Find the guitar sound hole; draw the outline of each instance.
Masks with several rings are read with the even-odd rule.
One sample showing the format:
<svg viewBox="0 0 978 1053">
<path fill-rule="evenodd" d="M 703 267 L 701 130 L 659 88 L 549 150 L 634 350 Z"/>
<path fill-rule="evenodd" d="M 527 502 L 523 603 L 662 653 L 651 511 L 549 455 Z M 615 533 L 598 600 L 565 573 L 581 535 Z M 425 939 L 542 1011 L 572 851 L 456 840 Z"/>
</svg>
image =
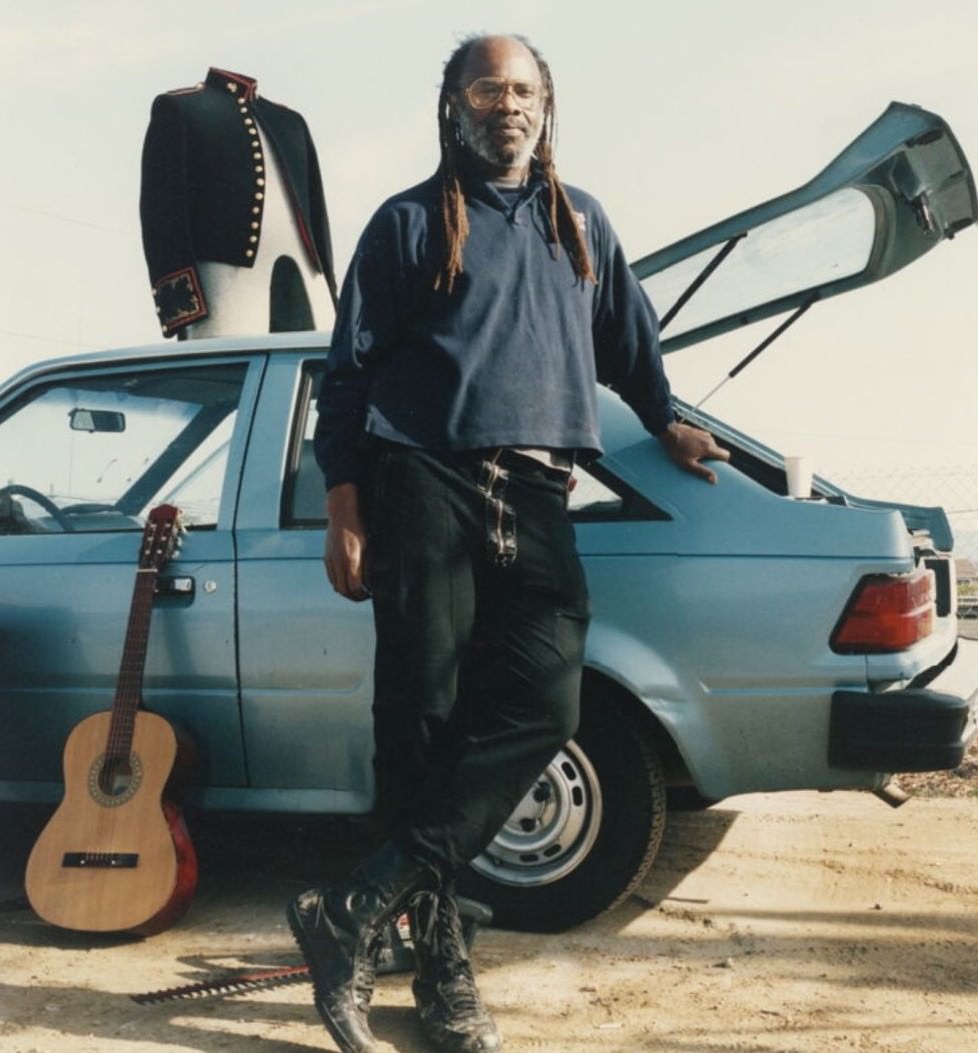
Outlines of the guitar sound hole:
<svg viewBox="0 0 978 1053">
<path fill-rule="evenodd" d="M 88 787 L 91 797 L 100 805 L 106 807 L 116 807 L 126 803 L 135 796 L 141 784 L 143 776 L 142 762 L 136 753 L 131 753 L 128 758 L 107 758 L 104 754 L 98 757 L 90 767 L 88 778 Z"/>
<path fill-rule="evenodd" d="M 108 797 L 117 798 L 125 794 L 131 785 L 133 773 L 128 759 L 120 759 L 106 762 L 103 766 L 98 781 L 100 790 Z"/>
</svg>

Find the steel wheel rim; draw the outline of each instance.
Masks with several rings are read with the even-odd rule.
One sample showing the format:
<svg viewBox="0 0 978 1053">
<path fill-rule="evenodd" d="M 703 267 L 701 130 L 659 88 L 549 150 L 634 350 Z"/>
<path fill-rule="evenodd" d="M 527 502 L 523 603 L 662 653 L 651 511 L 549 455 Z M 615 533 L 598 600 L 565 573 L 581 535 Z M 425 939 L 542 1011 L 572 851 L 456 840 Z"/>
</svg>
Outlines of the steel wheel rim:
<svg viewBox="0 0 978 1053">
<path fill-rule="evenodd" d="M 591 851 L 601 825 L 603 805 L 599 781 L 592 765 L 582 750 L 571 741 L 558 753 L 514 811 L 489 847 L 470 864 L 476 872 L 499 883 L 517 886 L 545 885 L 561 879 L 579 866 Z"/>
</svg>

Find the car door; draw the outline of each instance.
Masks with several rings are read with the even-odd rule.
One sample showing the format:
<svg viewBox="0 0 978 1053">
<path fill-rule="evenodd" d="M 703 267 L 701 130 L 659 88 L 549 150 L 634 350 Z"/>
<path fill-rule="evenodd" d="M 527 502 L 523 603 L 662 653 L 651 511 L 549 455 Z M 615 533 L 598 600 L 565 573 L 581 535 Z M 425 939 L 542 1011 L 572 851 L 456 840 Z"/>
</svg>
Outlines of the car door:
<svg viewBox="0 0 978 1053">
<path fill-rule="evenodd" d="M 181 508 L 187 530 L 178 553 L 161 569 L 160 592 L 151 608 L 143 684 L 143 703 L 188 730 L 197 752 L 192 783 L 234 787 L 245 783 L 235 652 L 233 519 L 242 449 L 263 363 L 261 355 L 206 361 L 177 355 L 171 360 L 100 361 L 46 373 L 14 390 L 0 409 L 0 723 L 0 776 L 8 797 L 18 797 L 15 782 L 29 798 L 60 795 L 62 749 L 68 732 L 83 716 L 112 706 L 127 631 L 144 523 L 150 510 L 165 502 Z"/>
<path fill-rule="evenodd" d="M 373 625 L 370 604 L 354 604 L 332 592 L 323 565 L 325 483 L 312 454 L 315 391 L 325 351 L 273 355 L 265 376 L 243 474 L 236 530 L 238 561 L 238 615 L 242 717 L 253 803 L 265 808 L 355 814 L 368 810 L 372 800 L 372 697 Z"/>
</svg>

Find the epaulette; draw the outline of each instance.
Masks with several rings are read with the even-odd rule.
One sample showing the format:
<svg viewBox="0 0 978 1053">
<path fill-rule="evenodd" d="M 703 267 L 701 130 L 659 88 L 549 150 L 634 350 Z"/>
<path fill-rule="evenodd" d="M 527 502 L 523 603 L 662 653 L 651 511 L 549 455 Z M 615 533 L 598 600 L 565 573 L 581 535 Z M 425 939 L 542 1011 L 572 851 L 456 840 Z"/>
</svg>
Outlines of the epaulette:
<svg viewBox="0 0 978 1053">
<path fill-rule="evenodd" d="M 196 85 L 188 87 L 173 89 L 166 92 L 165 95 L 186 95 L 196 93 L 201 91 L 205 88 L 203 82 L 196 83 Z"/>
</svg>

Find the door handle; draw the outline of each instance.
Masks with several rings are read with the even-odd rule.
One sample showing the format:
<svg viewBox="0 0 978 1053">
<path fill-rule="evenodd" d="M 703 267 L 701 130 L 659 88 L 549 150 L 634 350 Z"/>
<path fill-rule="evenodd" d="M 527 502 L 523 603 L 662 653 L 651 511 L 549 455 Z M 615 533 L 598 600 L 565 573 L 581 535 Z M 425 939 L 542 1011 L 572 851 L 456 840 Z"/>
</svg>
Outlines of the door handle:
<svg viewBox="0 0 978 1053">
<path fill-rule="evenodd" d="M 192 598 L 195 592 L 195 578 L 188 576 L 161 576 L 157 578 L 155 593 L 159 596 L 172 596 L 184 598 Z"/>
</svg>

